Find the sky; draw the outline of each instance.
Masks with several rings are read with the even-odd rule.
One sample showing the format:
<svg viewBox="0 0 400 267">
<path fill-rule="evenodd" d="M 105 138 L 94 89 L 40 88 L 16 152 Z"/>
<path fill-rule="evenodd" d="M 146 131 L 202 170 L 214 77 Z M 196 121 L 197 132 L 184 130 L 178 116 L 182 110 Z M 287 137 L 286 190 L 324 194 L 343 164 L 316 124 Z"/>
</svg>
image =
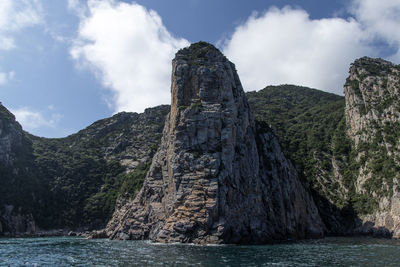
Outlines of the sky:
<svg viewBox="0 0 400 267">
<path fill-rule="evenodd" d="M 95 121 L 122 111 L 141 112 L 148 107 L 170 103 L 171 60 L 179 49 L 198 41 L 206 41 L 215 45 L 235 64 L 245 91 L 259 90 L 268 85 L 291 84 L 306 86 L 341 95 L 350 64 L 361 56 L 380 57 L 399 65 L 400 57 L 400 0 L 173 0 L 140 0 L 134 1 L 98 0 L 0 0 L 0 100 L 16 117 L 26 131 L 39 136 L 50 137 L 63 137 L 81 130 Z"/>
</svg>

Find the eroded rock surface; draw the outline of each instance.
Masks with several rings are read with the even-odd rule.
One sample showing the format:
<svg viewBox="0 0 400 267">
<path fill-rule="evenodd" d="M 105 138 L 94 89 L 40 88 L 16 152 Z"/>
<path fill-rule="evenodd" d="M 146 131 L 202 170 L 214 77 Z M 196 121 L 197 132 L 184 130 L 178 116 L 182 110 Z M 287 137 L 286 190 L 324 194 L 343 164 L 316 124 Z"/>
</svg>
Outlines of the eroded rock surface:
<svg viewBox="0 0 400 267">
<path fill-rule="evenodd" d="M 389 236 L 400 237 L 400 191 L 399 187 L 400 173 L 400 67 L 381 59 L 373 59 L 365 57 L 355 61 L 350 68 L 350 74 L 345 86 L 346 106 L 346 117 L 348 125 L 348 134 L 352 140 L 356 157 L 352 163 L 356 178 L 354 185 L 356 193 L 363 197 L 364 213 L 361 217 L 363 224 L 357 231 L 364 233 L 370 233 Z"/>
<path fill-rule="evenodd" d="M 263 243 L 275 240 L 319 237 L 323 235 L 324 227 L 313 201 L 300 183 L 295 169 L 282 153 L 277 139 L 268 127 L 261 125 L 256 125 L 234 66 L 214 46 L 201 42 L 179 51 L 172 63 L 172 82 L 171 86 L 172 100 L 171 110 L 166 120 L 160 147 L 153 159 L 142 189 L 133 202 L 128 203 L 116 212 L 104 231 L 95 233 L 94 236 L 107 236 L 113 239 L 149 239 L 160 242 L 227 243 Z"/>
</svg>

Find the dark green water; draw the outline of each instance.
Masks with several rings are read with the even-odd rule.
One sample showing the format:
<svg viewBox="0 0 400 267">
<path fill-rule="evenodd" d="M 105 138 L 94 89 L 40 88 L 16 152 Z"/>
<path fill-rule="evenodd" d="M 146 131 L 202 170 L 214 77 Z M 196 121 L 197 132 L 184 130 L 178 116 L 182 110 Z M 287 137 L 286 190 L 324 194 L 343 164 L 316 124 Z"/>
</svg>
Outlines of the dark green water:
<svg viewBox="0 0 400 267">
<path fill-rule="evenodd" d="M 182 266 L 300 266 L 361 266 L 365 267 L 372 266 L 400 266 L 400 241 L 360 238 L 329 238 L 321 240 L 315 240 L 289 244 L 254 246 L 235 246 L 231 245 L 217 246 L 173 245 L 163 245 L 153 244 L 146 241 L 120 241 L 98 240 L 87 240 L 79 238 L 63 237 L 55 237 L 51 238 L 26 238 L 0 239 L 0 266 Z"/>
</svg>

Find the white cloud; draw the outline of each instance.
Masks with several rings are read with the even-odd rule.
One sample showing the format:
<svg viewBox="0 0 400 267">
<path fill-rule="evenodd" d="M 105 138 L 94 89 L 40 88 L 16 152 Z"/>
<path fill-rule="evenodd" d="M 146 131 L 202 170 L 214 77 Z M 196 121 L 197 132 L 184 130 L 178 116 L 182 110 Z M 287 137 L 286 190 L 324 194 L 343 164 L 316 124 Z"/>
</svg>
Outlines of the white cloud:
<svg viewBox="0 0 400 267">
<path fill-rule="evenodd" d="M 346 19 L 339 18 L 311 19 L 306 11 L 287 7 L 282 9 L 272 8 L 268 11 L 260 15 L 254 14 L 243 24 L 236 28 L 231 38 L 224 41 L 222 46 L 225 53 L 236 65 L 245 89 L 250 90 L 257 90 L 271 84 L 280 84 L 289 83 L 308 86 L 339 94 L 343 93 L 343 87 L 350 63 L 359 57 L 364 56 L 378 57 L 382 55 L 376 46 L 376 40 L 383 41 L 385 46 L 390 46 L 397 53 L 388 58 L 394 60 L 400 60 L 399 46 L 400 42 L 400 2 L 384 0 L 354 0 L 350 6 L 350 12 L 355 17 Z"/>
<path fill-rule="evenodd" d="M 68 0 L 68 9 L 74 12 L 78 17 L 83 18 L 87 15 L 88 11 L 88 8 L 82 0 Z"/>
<path fill-rule="evenodd" d="M 367 35 L 371 42 L 376 41 L 382 41 L 388 44 L 395 52 L 388 58 L 400 63 L 400 1 L 396 0 L 354 0 L 354 1 L 350 8 L 350 11 L 361 24 L 366 35 Z"/>
<path fill-rule="evenodd" d="M 32 110 L 26 107 L 21 107 L 23 108 L 13 109 L 9 110 L 15 115 L 17 121 L 23 126 L 24 130 L 30 132 L 37 129 L 42 128 L 55 128 L 62 117 L 60 114 L 51 114 L 47 116 L 43 115 L 42 113 L 38 111 Z"/>
<path fill-rule="evenodd" d="M 237 27 L 230 40 L 227 40 L 223 48 L 225 53 L 236 65 L 245 89 L 250 90 L 257 90 L 271 84 L 280 84 L 289 83 L 303 85 L 341 94 L 345 77 L 350 63 L 357 57 L 372 53 L 371 48 L 364 44 L 364 35 L 359 23 L 353 19 L 346 20 L 339 18 L 335 18 L 315 20 L 310 19 L 306 11 L 287 7 L 282 9 L 272 8 L 262 15 L 253 14 L 244 24 Z"/>
<path fill-rule="evenodd" d="M 87 15 L 82 16 L 77 39 L 70 51 L 73 58 L 83 65 L 91 68 L 101 79 L 103 84 L 114 93 L 113 106 L 115 111 L 142 111 L 147 107 L 170 102 L 170 86 L 171 60 L 178 49 L 188 45 L 188 40 L 174 38 L 163 25 L 160 17 L 155 11 L 149 10 L 137 4 L 118 3 L 111 0 L 89 0 L 87 4 Z M 70 7 L 81 10 L 78 1 L 70 0 Z"/>
<path fill-rule="evenodd" d="M 15 72 L 13 71 L 9 71 L 11 72 L 0 72 L 0 85 L 4 85 L 8 83 L 10 80 L 14 79 L 15 75 Z"/>
<path fill-rule="evenodd" d="M 24 28 L 41 23 L 42 21 L 42 8 L 40 2 L 37 0 L 0 0 L 0 50 L 9 50 L 15 48 L 15 41 L 13 35 L 14 34 Z"/>
<path fill-rule="evenodd" d="M 0 49 L 3 50 L 10 50 L 14 48 L 15 47 L 14 40 L 15 39 L 6 36 L 2 36 L 0 33 Z"/>
<path fill-rule="evenodd" d="M 76 9 L 80 8 L 81 4 L 79 0 L 68 0 L 68 8 L 72 10 L 76 10 Z"/>
<path fill-rule="evenodd" d="M 245 90 L 259 90 L 267 85 L 290 83 L 312 87 L 339 94 L 343 94 L 343 87 L 350 63 L 360 56 L 378 57 L 383 55 L 376 44 L 390 46 L 394 54 L 385 56 L 391 60 L 400 61 L 400 18 L 400 2 L 391 0 L 352 0 L 347 6 L 351 17 L 345 19 L 336 17 L 320 19 L 311 19 L 305 10 L 286 7 L 281 9 L 273 8 L 261 14 L 252 14 L 245 23 L 237 27 L 231 37 L 221 42 L 222 50 L 236 65 Z M 111 0 L 68 0 L 68 8 L 76 13 L 81 20 L 78 35 L 70 52 L 79 65 L 89 67 L 114 95 L 114 99 L 108 100 L 115 111 L 141 111 L 145 108 L 170 101 L 170 60 L 178 49 L 189 44 L 187 40 L 174 38 L 164 26 L 158 14 L 135 3 L 129 4 Z"/>
</svg>

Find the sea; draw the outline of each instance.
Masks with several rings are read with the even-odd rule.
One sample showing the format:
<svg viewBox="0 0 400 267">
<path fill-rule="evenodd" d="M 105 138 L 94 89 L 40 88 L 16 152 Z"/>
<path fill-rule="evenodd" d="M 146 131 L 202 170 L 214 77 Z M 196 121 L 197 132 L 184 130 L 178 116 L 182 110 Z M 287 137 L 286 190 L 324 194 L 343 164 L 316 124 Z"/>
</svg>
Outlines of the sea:
<svg viewBox="0 0 400 267">
<path fill-rule="evenodd" d="M 211 245 L 205 246 L 185 244 L 158 244 L 147 241 L 113 241 L 105 239 L 95 239 L 90 240 L 77 237 L 48 237 L 44 238 L 0 238 L 0 266 L 177 266 L 181 267 L 188 266 L 209 266 L 213 267 L 224 266 L 325 266 L 357 266 L 368 267 L 400 266 L 400 241 L 387 239 L 363 238 L 329 238 L 297 242 L 268 245 Z"/>
</svg>

